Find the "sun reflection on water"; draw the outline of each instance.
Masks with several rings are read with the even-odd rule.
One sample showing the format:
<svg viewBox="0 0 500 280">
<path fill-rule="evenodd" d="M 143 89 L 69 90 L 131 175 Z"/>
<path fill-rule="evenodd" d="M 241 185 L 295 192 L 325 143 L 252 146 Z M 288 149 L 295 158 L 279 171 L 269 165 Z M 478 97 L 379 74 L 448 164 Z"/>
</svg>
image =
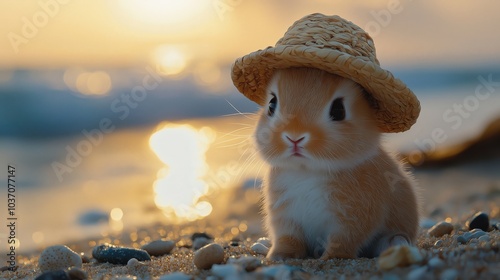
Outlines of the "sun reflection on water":
<svg viewBox="0 0 500 280">
<path fill-rule="evenodd" d="M 149 142 L 150 147 L 158 157 L 166 166 L 158 171 L 157 178 L 153 186 L 155 194 L 155 203 L 158 208 L 162 209 L 165 215 L 173 221 L 191 221 L 208 216 L 212 210 L 212 206 L 208 201 L 204 201 L 203 198 L 209 191 L 208 185 L 202 179 L 208 169 L 205 159 L 205 154 L 212 140 L 210 136 L 213 132 L 208 126 L 198 130 L 189 125 L 163 125 L 150 137 Z"/>
</svg>

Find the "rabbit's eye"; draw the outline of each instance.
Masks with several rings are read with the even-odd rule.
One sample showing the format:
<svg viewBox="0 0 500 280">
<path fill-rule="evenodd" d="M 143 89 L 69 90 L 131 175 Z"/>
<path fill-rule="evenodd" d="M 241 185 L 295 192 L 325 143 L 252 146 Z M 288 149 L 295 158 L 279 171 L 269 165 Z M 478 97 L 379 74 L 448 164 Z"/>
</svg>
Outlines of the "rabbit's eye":
<svg viewBox="0 0 500 280">
<path fill-rule="evenodd" d="M 273 116 L 276 108 L 277 108 L 277 100 L 276 96 L 272 93 L 273 96 L 269 103 L 268 111 L 268 115 L 271 116 Z"/>
<path fill-rule="evenodd" d="M 338 98 L 333 101 L 333 102 L 330 109 L 330 119 L 334 121 L 340 121 L 345 119 L 345 110 L 343 102 L 343 98 Z"/>
</svg>

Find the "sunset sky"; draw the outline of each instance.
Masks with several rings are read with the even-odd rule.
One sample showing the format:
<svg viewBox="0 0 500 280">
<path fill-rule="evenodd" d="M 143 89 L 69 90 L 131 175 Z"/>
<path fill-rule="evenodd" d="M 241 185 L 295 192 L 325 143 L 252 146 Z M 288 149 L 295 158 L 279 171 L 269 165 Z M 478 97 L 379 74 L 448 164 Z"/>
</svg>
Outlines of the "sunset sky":
<svg viewBox="0 0 500 280">
<path fill-rule="evenodd" d="M 165 60 L 183 67 L 206 67 L 227 66 L 236 58 L 249 52 L 274 44 L 294 21 L 309 13 L 337 14 L 352 21 L 371 33 L 374 38 L 379 58 L 383 65 L 480 65 L 486 63 L 493 64 L 500 60 L 500 42 L 498 14 L 500 1 L 431 1 L 385 0 L 357 2 L 352 1 L 310 0 L 161 0 L 38 0 L 34 1 L 0 1 L 0 68 L 47 68 L 73 66 L 100 67 L 132 66 Z"/>
</svg>

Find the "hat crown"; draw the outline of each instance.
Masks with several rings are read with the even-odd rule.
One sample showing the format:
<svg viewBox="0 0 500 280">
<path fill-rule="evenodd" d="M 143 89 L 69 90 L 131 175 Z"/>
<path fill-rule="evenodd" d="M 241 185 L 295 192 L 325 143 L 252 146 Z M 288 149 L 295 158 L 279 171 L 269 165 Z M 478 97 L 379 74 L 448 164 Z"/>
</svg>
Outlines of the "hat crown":
<svg viewBox="0 0 500 280">
<path fill-rule="evenodd" d="M 343 53 L 346 53 L 359 59 L 372 62 L 380 65 L 376 57 L 376 53 L 374 43 L 371 37 L 362 29 L 353 23 L 338 16 L 326 16 L 322 14 L 316 13 L 307 16 L 295 22 L 286 32 L 283 37 L 276 43 L 276 47 L 283 45 L 299 46 L 299 45 L 324 49 L 336 50 Z"/>
</svg>

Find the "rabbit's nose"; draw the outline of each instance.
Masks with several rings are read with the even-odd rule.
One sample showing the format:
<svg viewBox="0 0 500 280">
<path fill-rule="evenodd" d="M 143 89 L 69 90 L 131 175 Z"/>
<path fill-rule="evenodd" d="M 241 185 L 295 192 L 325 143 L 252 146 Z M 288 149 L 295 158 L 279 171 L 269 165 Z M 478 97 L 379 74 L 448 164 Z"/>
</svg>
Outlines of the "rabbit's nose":
<svg viewBox="0 0 500 280">
<path fill-rule="evenodd" d="M 303 145 L 307 143 L 309 138 L 309 135 L 307 134 L 303 134 L 297 137 L 292 136 L 286 133 L 282 133 L 282 137 L 285 142 L 289 142 L 295 146 L 299 144 L 301 144 Z"/>
</svg>

